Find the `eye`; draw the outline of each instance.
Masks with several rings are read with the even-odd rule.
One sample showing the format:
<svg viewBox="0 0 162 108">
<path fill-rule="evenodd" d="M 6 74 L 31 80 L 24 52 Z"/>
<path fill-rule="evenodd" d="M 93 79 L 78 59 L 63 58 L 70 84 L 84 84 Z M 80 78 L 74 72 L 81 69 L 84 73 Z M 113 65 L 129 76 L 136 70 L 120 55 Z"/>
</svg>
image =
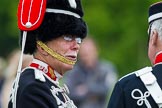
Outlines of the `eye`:
<svg viewBox="0 0 162 108">
<path fill-rule="evenodd" d="M 75 39 L 78 44 L 81 44 L 82 43 L 82 39 L 80 37 L 76 37 Z"/>
<path fill-rule="evenodd" d="M 73 37 L 72 39 L 72 36 L 63 36 L 63 38 L 67 41 L 72 41 Z"/>
<path fill-rule="evenodd" d="M 73 40 L 73 39 L 78 43 L 76 44 L 81 44 L 82 43 L 82 39 L 79 37 L 67 36 L 63 36 L 64 40 L 69 41 L 69 42 Z"/>
</svg>

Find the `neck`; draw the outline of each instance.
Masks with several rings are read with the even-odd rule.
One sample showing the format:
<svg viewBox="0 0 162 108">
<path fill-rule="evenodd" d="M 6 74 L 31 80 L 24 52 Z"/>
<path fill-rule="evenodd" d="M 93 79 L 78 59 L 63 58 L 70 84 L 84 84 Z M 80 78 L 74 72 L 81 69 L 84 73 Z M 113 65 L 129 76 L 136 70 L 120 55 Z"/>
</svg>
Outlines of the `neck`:
<svg viewBox="0 0 162 108">
<path fill-rule="evenodd" d="M 55 69 L 55 71 L 56 71 L 61 75 L 63 75 L 67 70 L 62 67 L 64 65 L 65 66 L 68 64 L 63 63 L 60 61 L 54 58 L 53 57 L 52 59 L 50 55 L 46 56 L 47 55 L 43 55 L 40 53 L 35 53 L 34 56 L 34 58 L 43 62 L 51 66 L 51 68 Z M 52 60 L 52 64 L 51 62 Z M 71 66 L 70 64 L 69 66 Z"/>
</svg>

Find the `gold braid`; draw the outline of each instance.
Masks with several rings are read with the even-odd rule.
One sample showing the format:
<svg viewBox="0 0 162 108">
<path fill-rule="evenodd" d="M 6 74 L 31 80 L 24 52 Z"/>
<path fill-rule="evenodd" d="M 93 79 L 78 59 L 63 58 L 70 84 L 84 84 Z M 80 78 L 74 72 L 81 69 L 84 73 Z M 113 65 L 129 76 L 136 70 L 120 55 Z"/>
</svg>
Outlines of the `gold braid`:
<svg viewBox="0 0 162 108">
<path fill-rule="evenodd" d="M 37 44 L 42 48 L 53 57 L 64 63 L 68 64 L 73 65 L 77 62 L 75 61 L 70 60 L 59 54 L 55 52 L 50 48 L 43 43 L 44 42 L 38 41 L 37 40 Z"/>
</svg>

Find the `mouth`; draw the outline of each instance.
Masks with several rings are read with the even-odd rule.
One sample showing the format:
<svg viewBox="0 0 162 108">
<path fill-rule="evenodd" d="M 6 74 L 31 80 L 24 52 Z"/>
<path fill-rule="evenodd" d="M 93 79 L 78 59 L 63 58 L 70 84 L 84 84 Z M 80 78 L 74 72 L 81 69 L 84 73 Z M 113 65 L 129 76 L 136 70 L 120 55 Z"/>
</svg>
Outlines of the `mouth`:
<svg viewBox="0 0 162 108">
<path fill-rule="evenodd" d="M 66 58 L 70 60 L 75 61 L 77 60 L 77 56 L 71 55 L 67 55 Z"/>
</svg>

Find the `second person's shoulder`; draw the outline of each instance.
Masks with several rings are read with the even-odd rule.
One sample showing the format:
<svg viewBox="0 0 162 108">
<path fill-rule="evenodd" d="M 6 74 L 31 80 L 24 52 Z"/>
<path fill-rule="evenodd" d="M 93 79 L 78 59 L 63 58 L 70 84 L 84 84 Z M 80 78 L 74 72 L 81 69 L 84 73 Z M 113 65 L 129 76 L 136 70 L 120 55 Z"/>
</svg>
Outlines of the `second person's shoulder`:
<svg viewBox="0 0 162 108">
<path fill-rule="evenodd" d="M 143 68 L 138 70 L 130 73 L 122 77 L 118 80 L 118 83 L 123 86 L 127 85 L 126 86 L 132 85 L 137 83 L 141 83 L 141 81 L 139 77 L 138 76 L 139 73 L 142 73 L 140 74 L 145 73 L 146 70 L 149 70 L 147 69 L 152 67 L 145 67 Z"/>
</svg>

